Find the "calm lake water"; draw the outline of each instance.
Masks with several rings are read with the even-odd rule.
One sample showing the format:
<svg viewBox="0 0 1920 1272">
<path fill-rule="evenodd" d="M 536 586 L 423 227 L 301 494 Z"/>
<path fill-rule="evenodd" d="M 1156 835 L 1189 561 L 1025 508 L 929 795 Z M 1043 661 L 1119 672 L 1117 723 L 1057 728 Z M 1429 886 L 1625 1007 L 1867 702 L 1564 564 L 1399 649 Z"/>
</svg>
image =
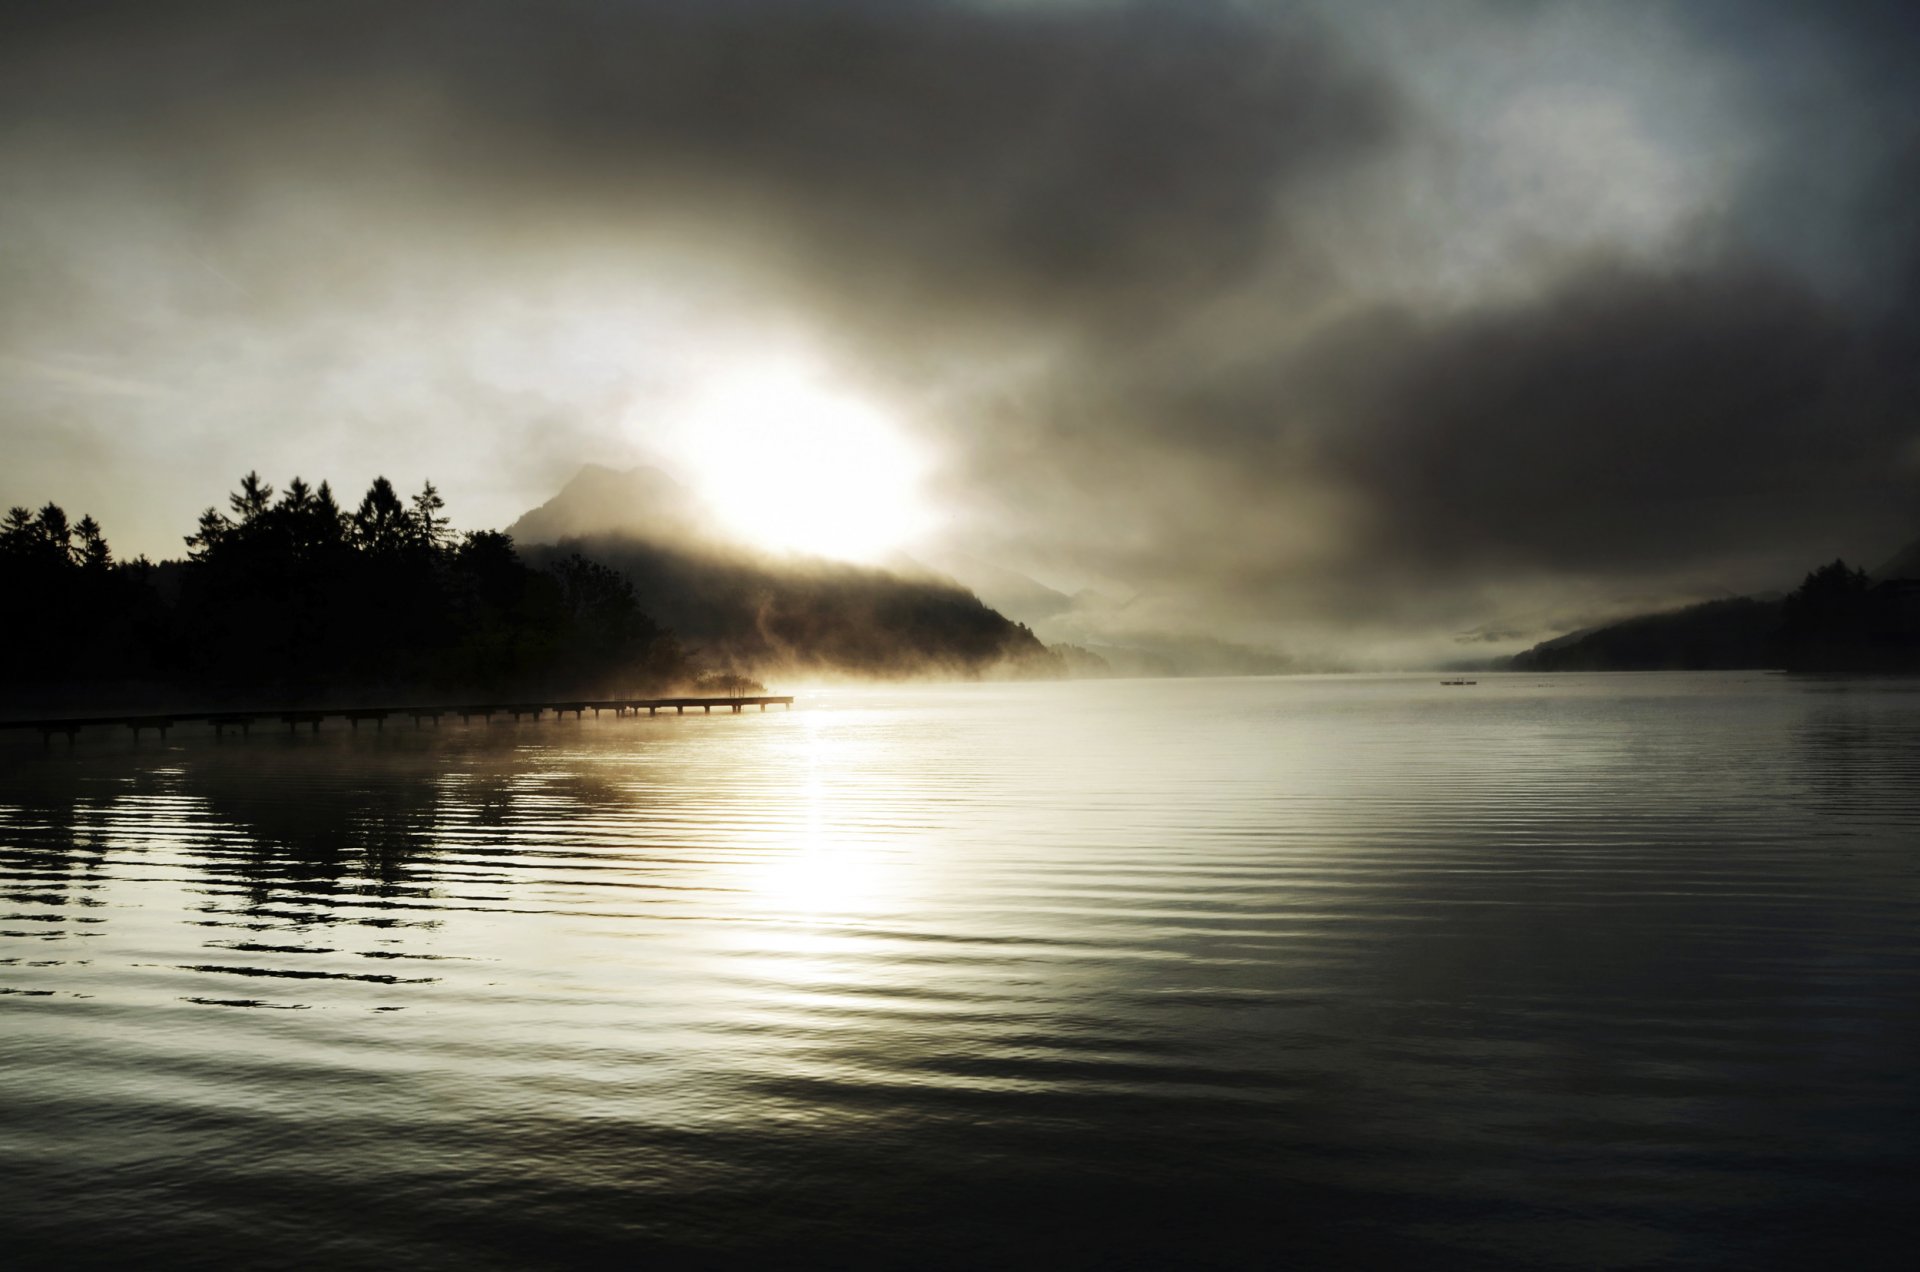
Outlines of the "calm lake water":
<svg viewBox="0 0 1920 1272">
<path fill-rule="evenodd" d="M 1920 683 L 1731 675 L 1485 676 L 1465 689 L 1413 677 L 960 686 L 810 694 L 792 712 L 719 716 L 233 735 L 0 741 L 0 1254 L 10 1267 L 513 1268 L 608 1263 L 730 1267 L 1911 1266 L 1920 1153 Z"/>
</svg>

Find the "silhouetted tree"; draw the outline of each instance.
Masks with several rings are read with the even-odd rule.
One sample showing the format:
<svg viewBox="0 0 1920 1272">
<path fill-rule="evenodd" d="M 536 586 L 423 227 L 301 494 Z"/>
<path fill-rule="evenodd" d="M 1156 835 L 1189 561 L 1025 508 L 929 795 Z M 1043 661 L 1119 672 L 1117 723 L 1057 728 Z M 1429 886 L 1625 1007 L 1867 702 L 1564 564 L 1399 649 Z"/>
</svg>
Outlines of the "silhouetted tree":
<svg viewBox="0 0 1920 1272">
<path fill-rule="evenodd" d="M 390 481 L 382 476 L 376 477 L 352 518 L 352 523 L 356 544 L 364 550 L 380 553 L 397 551 L 407 545 L 411 537 L 410 516 L 396 494 Z"/>
<path fill-rule="evenodd" d="M 1875 603 L 1867 574 L 1836 560 L 1809 573 L 1801 585 L 1782 602 L 1781 654 L 1787 667 L 1798 670 L 1836 670 L 1865 669 L 1883 661 L 1883 651 L 1876 650 L 1873 632 Z"/>
<path fill-rule="evenodd" d="M 270 506 L 274 488 L 260 479 L 256 471 L 250 471 L 241 481 L 240 489 L 229 497 L 230 508 L 243 524 L 250 524 L 267 511 Z"/>
<path fill-rule="evenodd" d="M 93 574 L 102 574 L 112 567 L 111 552 L 99 525 L 90 515 L 85 515 L 74 529 L 79 541 L 78 550 L 81 567 Z"/>
<path fill-rule="evenodd" d="M 184 537 L 190 560 L 203 561 L 215 550 L 233 528 L 234 524 L 210 505 L 200 516 L 196 533 Z"/>
<path fill-rule="evenodd" d="M 1869 578 L 1864 570 L 1850 569 L 1843 560 L 1837 559 L 1807 574 L 1800 587 L 1786 598 L 1783 612 L 1785 632 L 1789 640 L 1824 642 L 1857 638 L 1864 629 Z"/>
<path fill-rule="evenodd" d="M 170 626 L 145 561 L 116 566 L 102 527 L 90 514 L 73 526 L 59 505 L 48 503 L 36 514 L 14 507 L 0 524 L 0 593 L 12 613 L 28 616 L 28 621 L 0 624 L 0 682 L 12 681 L 40 694 L 69 693 L 77 683 L 146 676 L 170 659 L 173 646 Z"/>
<path fill-rule="evenodd" d="M 696 677 L 691 686 L 697 693 L 720 695 L 737 699 L 766 691 L 764 684 L 747 676 L 733 672 L 709 672 Z"/>
<path fill-rule="evenodd" d="M 306 513 L 304 542 L 315 549 L 343 546 L 347 538 L 348 519 L 336 501 L 329 483 L 323 479 L 316 491 L 312 508 Z"/>
<path fill-rule="evenodd" d="M 449 518 L 439 515 L 445 507 L 444 500 L 431 482 L 427 481 L 420 492 L 412 498 L 412 526 L 419 544 L 430 550 L 438 551 L 448 546 L 451 536 Z"/>
<path fill-rule="evenodd" d="M 384 477 L 375 480 L 352 517 L 343 516 L 327 482 L 311 487 L 295 476 L 276 500 L 273 486 L 250 471 L 229 499 L 230 514 L 209 506 L 186 541 L 188 561 L 155 568 L 143 558 L 117 565 L 101 525 L 89 515 L 73 526 L 59 505 L 11 509 L 0 521 L 0 596 L 30 621 L 0 624 L 0 678 L 46 697 L 133 679 L 167 682 L 195 694 L 277 702 L 383 693 L 516 694 L 527 692 L 599 693 L 661 685 L 684 677 L 688 659 L 675 640 L 642 611 L 631 583 L 617 572 L 577 556 L 548 571 L 528 566 L 505 534 L 479 531 L 454 544 L 442 498 L 430 481 L 407 508 Z"/>
<path fill-rule="evenodd" d="M 49 502 L 39 512 L 36 525 L 44 545 L 50 556 L 68 560 L 72 559 L 71 539 L 72 533 L 66 513 L 56 504 Z"/>
<path fill-rule="evenodd" d="M 37 534 L 32 511 L 23 505 L 10 508 L 0 528 L 0 551 L 4 551 L 9 557 L 22 558 L 30 555 L 37 540 Z"/>
</svg>

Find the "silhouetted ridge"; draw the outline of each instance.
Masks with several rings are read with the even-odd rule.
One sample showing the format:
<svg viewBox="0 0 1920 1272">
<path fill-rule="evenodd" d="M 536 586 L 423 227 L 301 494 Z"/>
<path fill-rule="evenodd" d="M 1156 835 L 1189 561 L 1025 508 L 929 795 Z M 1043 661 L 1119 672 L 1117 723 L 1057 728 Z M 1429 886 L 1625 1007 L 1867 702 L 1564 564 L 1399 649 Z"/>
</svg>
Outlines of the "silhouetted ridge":
<svg viewBox="0 0 1920 1272">
<path fill-rule="evenodd" d="M 1920 671 L 1920 579 L 1895 578 L 1876 583 L 1862 570 L 1849 569 L 1844 561 L 1837 560 L 1808 574 L 1801 587 L 1786 599 L 1782 630 L 1786 665 L 1795 671 Z"/>
<path fill-rule="evenodd" d="M 691 494 L 659 470 L 642 467 L 624 473 L 592 465 L 583 468 L 554 498 L 515 521 L 509 529 L 532 562 L 545 564 L 572 552 L 605 563 L 630 581 L 646 610 L 706 657 L 723 665 L 864 675 L 1059 676 L 1100 662 L 1049 651 L 1025 624 L 1011 621 L 962 585 L 913 565 L 894 570 L 809 557 L 769 555 L 725 540 L 704 527 Z"/>
<path fill-rule="evenodd" d="M 186 541 L 186 561 L 116 563 L 100 525 L 89 516 L 73 524 L 58 505 L 11 509 L 0 526 L 0 589 L 15 619 L 0 626 L 0 686 L 7 711 L 183 707 L 184 703 L 326 704 L 378 698 L 494 699 L 546 695 L 631 696 L 702 681 L 750 683 L 743 673 L 799 669 L 875 675 L 1065 675 L 1068 660 L 952 582 L 827 561 L 767 558 L 686 537 L 672 543 L 612 534 L 519 552 L 509 533 L 452 531 L 432 483 L 405 499 L 381 476 L 350 511 L 337 502 L 329 484 L 292 479 L 282 492 L 250 472 L 221 509 L 209 506 Z M 587 469 L 561 495 L 515 525 L 561 525 L 609 509 L 662 535 L 687 524 L 691 504 L 663 474 Z"/>
<path fill-rule="evenodd" d="M 602 535 L 566 541 L 558 548 L 528 548 L 529 559 L 537 562 L 574 552 L 605 563 L 628 579 L 649 610 L 705 656 L 727 665 L 882 676 L 1002 674 L 1020 676 L 1068 675 L 1065 656 L 1048 650 L 1026 626 L 1011 621 L 956 584 L 930 577 L 905 577 L 886 570 L 819 559 L 767 557 L 744 552 L 650 542 L 626 536 Z"/>
<path fill-rule="evenodd" d="M 651 540 L 685 540 L 702 536 L 700 507 L 691 493 L 664 472 L 647 466 L 622 472 L 597 465 L 586 465 L 551 499 L 516 520 L 504 530 L 520 546 L 553 545 L 564 540 L 596 535 L 615 534 Z"/>
<path fill-rule="evenodd" d="M 1738 598 L 1708 602 L 1667 613 L 1639 616 L 1617 623 L 1573 633 L 1534 646 L 1510 659 L 1511 668 L 1524 671 L 1691 670 L 1758 668 L 1780 666 L 1777 639 L 1782 613 L 1781 602 L 1749 598 Z"/>
<path fill-rule="evenodd" d="M 1525 671 L 1684 670 L 1779 668 L 1797 671 L 1920 672 L 1920 578 L 1872 576 L 1837 559 L 1808 573 L 1799 587 L 1781 601 L 1752 597 L 1710 602 L 1669 613 L 1641 616 L 1549 640 L 1511 658 L 1510 667 Z M 1918 543 L 1892 558 L 1886 570 L 1900 570 L 1920 551 Z"/>
<path fill-rule="evenodd" d="M 1920 538 L 1907 545 L 1871 573 L 1870 577 L 1878 581 L 1907 580 L 1920 579 Z"/>
</svg>

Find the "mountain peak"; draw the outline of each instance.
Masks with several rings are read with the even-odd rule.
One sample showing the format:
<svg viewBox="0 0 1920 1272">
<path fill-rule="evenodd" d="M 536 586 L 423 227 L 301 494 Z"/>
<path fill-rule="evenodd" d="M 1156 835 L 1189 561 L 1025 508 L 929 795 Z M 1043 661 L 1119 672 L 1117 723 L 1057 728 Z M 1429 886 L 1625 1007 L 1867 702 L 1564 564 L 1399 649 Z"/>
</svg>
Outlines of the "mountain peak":
<svg viewBox="0 0 1920 1272">
<path fill-rule="evenodd" d="M 506 529 L 516 542 L 526 544 L 554 544 L 566 539 L 594 535 L 625 535 L 647 540 L 680 540 L 699 533 L 699 504 L 692 494 L 664 471 L 647 465 L 623 471 L 588 463 L 551 499 L 517 519 Z"/>
</svg>

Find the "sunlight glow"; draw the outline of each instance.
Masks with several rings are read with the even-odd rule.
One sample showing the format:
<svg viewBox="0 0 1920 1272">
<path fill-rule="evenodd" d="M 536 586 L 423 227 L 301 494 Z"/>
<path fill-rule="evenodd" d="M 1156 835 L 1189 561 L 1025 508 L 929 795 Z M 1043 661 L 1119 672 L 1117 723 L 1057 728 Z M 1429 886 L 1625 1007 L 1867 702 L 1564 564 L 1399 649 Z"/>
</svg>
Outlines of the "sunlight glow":
<svg viewBox="0 0 1920 1272">
<path fill-rule="evenodd" d="M 758 547 L 867 562 L 881 560 L 931 527 L 919 489 L 929 464 L 923 452 L 883 413 L 799 362 L 785 361 L 722 376 L 688 404 L 675 453 L 698 492 L 734 535 Z"/>
<path fill-rule="evenodd" d="M 806 760 L 806 785 L 792 802 L 805 809 L 805 818 L 783 852 L 770 856 L 755 873 L 750 885 L 753 894 L 792 917 L 807 916 L 815 921 L 849 915 L 870 905 L 883 891 L 884 874 L 872 845 L 861 843 L 846 824 L 848 812 L 835 797 L 835 780 L 844 780 L 840 740 L 829 727 L 827 713 L 810 713 L 803 721 L 800 744 Z"/>
</svg>

